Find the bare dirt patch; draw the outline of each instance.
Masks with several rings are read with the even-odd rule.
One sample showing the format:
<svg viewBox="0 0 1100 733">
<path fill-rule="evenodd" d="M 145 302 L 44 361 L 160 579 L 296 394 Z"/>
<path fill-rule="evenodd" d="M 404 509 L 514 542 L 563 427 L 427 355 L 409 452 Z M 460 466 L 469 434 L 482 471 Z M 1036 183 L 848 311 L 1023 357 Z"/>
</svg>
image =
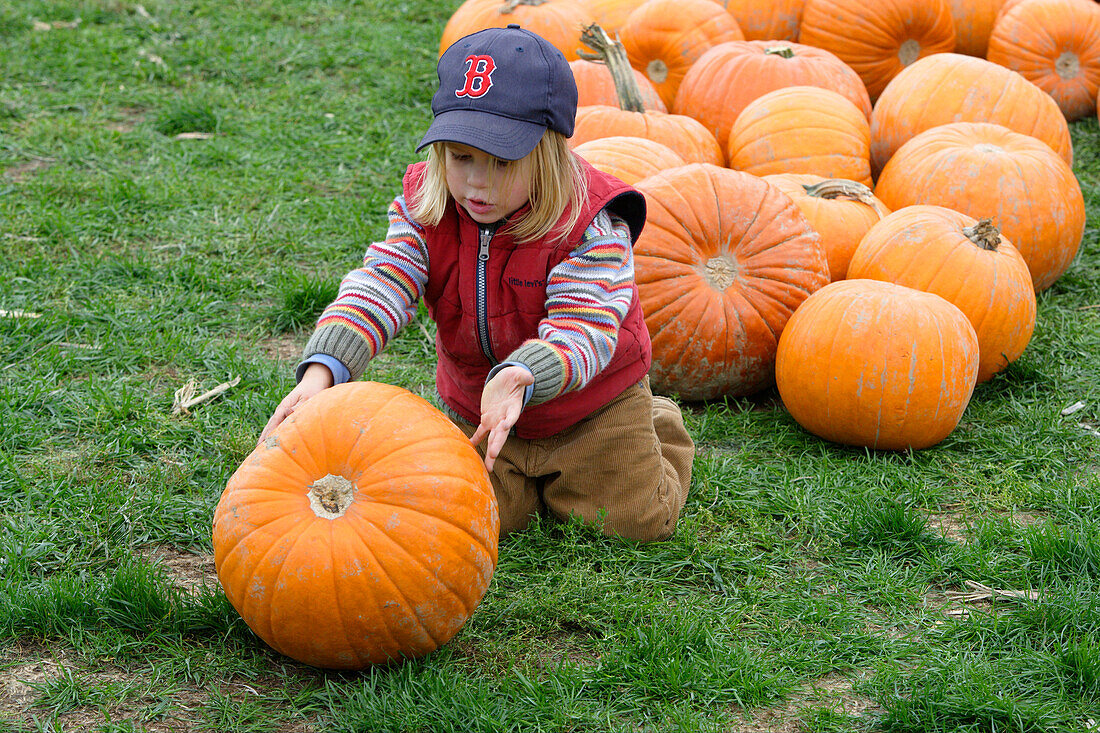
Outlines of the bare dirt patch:
<svg viewBox="0 0 1100 733">
<path fill-rule="evenodd" d="M 812 681 L 794 693 L 784 704 L 756 709 L 743 714 L 743 721 L 734 725 L 730 733 L 797 733 L 808 730 L 808 722 L 816 710 L 827 709 L 838 715 L 843 715 L 855 718 L 874 714 L 882 710 L 873 700 L 853 692 L 854 681 L 843 675 L 834 673 Z"/>
<path fill-rule="evenodd" d="M 218 585 L 213 554 L 196 554 L 168 547 L 158 546 L 142 548 L 137 552 L 138 556 L 162 568 L 173 585 L 188 594 L 203 594 L 207 589 Z"/>
<path fill-rule="evenodd" d="M 17 183 L 24 182 L 39 170 L 47 168 L 55 162 L 53 158 L 35 157 L 23 163 L 9 168 L 4 171 L 5 176 Z"/>
<path fill-rule="evenodd" d="M 283 363 L 296 363 L 300 360 L 304 343 L 304 337 L 299 335 L 288 334 L 264 339 L 259 342 L 260 349 L 270 358 Z"/>
</svg>

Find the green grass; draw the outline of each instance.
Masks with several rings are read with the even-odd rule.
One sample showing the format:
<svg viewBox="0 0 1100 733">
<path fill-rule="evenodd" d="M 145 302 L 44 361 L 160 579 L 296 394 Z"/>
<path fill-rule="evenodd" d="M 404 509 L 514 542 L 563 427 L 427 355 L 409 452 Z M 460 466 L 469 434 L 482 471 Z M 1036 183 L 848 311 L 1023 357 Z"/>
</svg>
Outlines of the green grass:
<svg viewBox="0 0 1100 733">
<path fill-rule="evenodd" d="M 801 430 L 773 392 L 687 407 L 688 426 L 699 447 L 693 490 L 674 539 L 639 548 L 573 524 L 540 524 L 501 543 L 499 565 L 483 602 L 453 642 L 426 658 L 352 674 L 325 673 L 299 665 L 265 648 L 228 605 L 208 567 L 211 516 L 222 489 L 286 390 L 312 321 L 385 223 L 385 211 L 429 115 L 437 39 L 457 1 L 254 0 L 242 3 L 12 0 L 0 10 L 0 310 L 41 314 L 0 320 L 0 730 L 418 731 L 736 731 L 752 722 L 782 731 L 1082 731 L 1100 708 L 1100 229 L 1100 129 L 1092 118 L 1072 125 L 1078 172 L 1090 211 L 1081 253 L 1065 276 L 1039 297 L 1038 326 L 1027 352 L 1005 372 L 977 389 L 960 426 L 941 445 L 919 452 L 880 453 L 828 444 Z M 366 374 L 433 398 L 433 328 L 423 312 Z M 192 380 L 204 390 L 240 376 L 238 385 L 186 415 L 172 413 L 174 392 Z M 1033 599 L 951 600 L 969 579 L 999 590 L 1037 591 Z M 168 560 L 191 561 L 197 585 L 184 587 Z M 1087 407 L 1067 417 L 1060 412 L 1080 400 Z"/>
</svg>

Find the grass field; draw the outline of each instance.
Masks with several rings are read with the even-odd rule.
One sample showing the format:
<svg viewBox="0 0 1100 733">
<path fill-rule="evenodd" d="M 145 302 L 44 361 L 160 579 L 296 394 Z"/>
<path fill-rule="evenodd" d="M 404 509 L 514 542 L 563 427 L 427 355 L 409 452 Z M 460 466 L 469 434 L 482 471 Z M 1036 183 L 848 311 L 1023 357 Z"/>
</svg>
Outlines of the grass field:
<svg viewBox="0 0 1100 733">
<path fill-rule="evenodd" d="M 543 524 L 501 543 L 498 571 L 482 604 L 454 641 L 428 658 L 356 674 L 322 673 L 271 653 L 243 624 L 215 584 L 210 543 L 211 514 L 223 487 L 283 394 L 315 316 L 385 223 L 385 210 L 429 115 L 438 38 L 457 1 L 167 0 L 8 1 L 0 5 L 0 410 L 0 731 L 112 731 L 1087 731 L 1100 717 L 1100 137 L 1095 118 L 1073 124 L 1076 167 L 1090 209 L 1081 253 L 1064 278 L 1040 295 L 1037 331 L 1022 359 L 976 391 L 959 428 L 940 445 L 920 452 L 878 453 L 826 444 L 795 425 L 774 393 L 684 407 L 699 450 L 692 494 L 674 539 L 640 548 L 571 524 Z M 373 365 L 366 376 L 433 396 L 431 323 L 421 317 Z M 205 391 L 225 383 L 232 387 L 186 412 L 172 412 L 178 390 Z"/>
</svg>

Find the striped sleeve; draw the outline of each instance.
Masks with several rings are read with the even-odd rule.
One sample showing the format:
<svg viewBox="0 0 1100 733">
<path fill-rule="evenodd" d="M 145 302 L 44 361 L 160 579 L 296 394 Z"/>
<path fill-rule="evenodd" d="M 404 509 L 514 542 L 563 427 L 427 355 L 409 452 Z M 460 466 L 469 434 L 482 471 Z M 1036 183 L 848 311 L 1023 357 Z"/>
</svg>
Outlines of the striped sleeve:
<svg viewBox="0 0 1100 733">
<path fill-rule="evenodd" d="M 403 196 L 398 196 L 388 210 L 389 224 L 385 240 L 371 244 L 366 251 L 362 266 L 348 273 L 341 283 L 337 298 L 322 313 L 303 353 L 304 359 L 321 353 L 336 358 L 348 368 L 352 379 L 357 379 L 365 369 L 367 364 L 415 315 L 417 303 L 423 294 L 428 276 L 428 256 L 422 227 L 411 219 Z"/>
<path fill-rule="evenodd" d="M 536 378 L 530 404 L 537 404 L 585 386 L 610 362 L 618 342 L 619 329 L 632 301 L 634 269 L 628 226 L 625 221 L 603 210 L 585 232 L 582 243 L 551 271 L 547 284 L 547 315 L 539 325 L 538 338 L 529 340 L 509 355 L 508 360 L 526 364 Z"/>
</svg>

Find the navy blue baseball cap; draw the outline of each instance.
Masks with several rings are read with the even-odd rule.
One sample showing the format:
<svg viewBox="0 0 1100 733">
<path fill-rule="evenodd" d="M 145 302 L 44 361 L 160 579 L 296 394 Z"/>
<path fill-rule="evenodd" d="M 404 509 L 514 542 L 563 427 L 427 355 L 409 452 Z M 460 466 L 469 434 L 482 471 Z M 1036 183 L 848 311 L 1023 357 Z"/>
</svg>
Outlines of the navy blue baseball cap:
<svg viewBox="0 0 1100 733">
<path fill-rule="evenodd" d="M 417 152 L 433 142 L 455 142 L 465 144 L 504 160 L 519 160 L 532 151 L 548 128 L 569 137 L 573 134 L 578 98 L 577 88 L 570 66 L 561 52 L 540 36 L 512 24 L 504 28 L 490 28 L 467 35 L 448 47 L 438 61 L 439 88 L 432 98 L 433 121 L 417 147 Z"/>
</svg>

